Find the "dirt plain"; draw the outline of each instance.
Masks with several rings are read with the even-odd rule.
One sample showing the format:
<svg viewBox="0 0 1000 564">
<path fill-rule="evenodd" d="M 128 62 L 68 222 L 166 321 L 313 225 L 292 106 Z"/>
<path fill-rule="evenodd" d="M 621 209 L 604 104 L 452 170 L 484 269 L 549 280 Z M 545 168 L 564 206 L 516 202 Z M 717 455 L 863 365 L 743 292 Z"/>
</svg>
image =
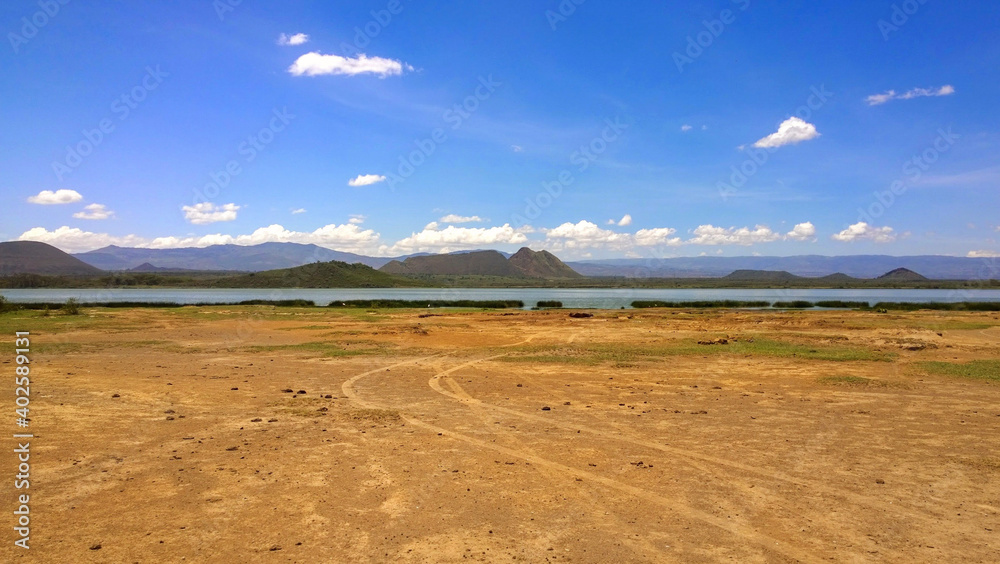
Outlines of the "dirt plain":
<svg viewBox="0 0 1000 564">
<path fill-rule="evenodd" d="M 80 316 L 19 311 L 0 316 L 9 344 L 3 370 L 13 373 L 14 331 L 31 331 L 31 550 L 12 546 L 15 459 L 9 447 L 0 455 L 7 525 L 0 561 L 12 562 L 1000 562 L 1000 316 L 994 313 L 807 311 L 803 312 L 642 310 L 596 311 L 591 319 L 571 319 L 566 311 L 341 310 L 258 306 L 166 309 L 84 309 Z M 15 433 L 13 379 L 0 392 Z"/>
</svg>

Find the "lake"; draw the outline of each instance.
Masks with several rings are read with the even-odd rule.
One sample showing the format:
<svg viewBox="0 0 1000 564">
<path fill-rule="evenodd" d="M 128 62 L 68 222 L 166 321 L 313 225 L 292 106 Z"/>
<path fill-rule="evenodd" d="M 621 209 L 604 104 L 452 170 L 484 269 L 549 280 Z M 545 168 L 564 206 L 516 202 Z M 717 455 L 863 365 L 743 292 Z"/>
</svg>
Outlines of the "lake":
<svg viewBox="0 0 1000 564">
<path fill-rule="evenodd" d="M 872 304 L 882 301 L 913 302 L 1000 301 L 1000 290 L 910 289 L 518 289 L 514 288 L 492 289 L 459 288 L 453 289 L 198 289 L 152 288 L 148 289 L 20 289 L 0 290 L 0 294 L 12 302 L 63 302 L 72 297 L 83 303 L 115 301 L 197 303 L 228 303 L 259 299 L 266 300 L 305 299 L 322 306 L 337 300 L 390 299 L 413 300 L 522 300 L 528 308 L 543 300 L 561 301 L 566 308 L 627 309 L 634 300 L 690 301 L 707 300 L 821 301 L 826 300 L 866 301 Z"/>
</svg>

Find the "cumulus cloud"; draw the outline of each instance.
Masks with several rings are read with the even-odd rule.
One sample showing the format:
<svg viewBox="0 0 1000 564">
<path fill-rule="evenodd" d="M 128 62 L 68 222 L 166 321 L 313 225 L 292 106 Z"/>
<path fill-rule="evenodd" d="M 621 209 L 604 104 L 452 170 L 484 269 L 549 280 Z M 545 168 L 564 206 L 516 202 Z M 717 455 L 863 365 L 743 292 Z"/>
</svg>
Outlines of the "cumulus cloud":
<svg viewBox="0 0 1000 564">
<path fill-rule="evenodd" d="M 349 223 L 359 225 L 363 223 L 367 218 L 367 216 L 354 214 L 350 216 Z"/>
<path fill-rule="evenodd" d="M 680 130 L 683 132 L 687 132 L 693 129 L 693 126 L 692 126 L 688 124 L 685 124 L 681 126 Z"/>
<path fill-rule="evenodd" d="M 632 246 L 632 238 L 630 234 L 616 232 L 604 229 L 593 223 L 585 220 L 575 223 L 567 222 L 553 229 L 544 230 L 547 239 L 546 244 L 557 250 L 566 249 L 601 248 L 606 249 L 625 250 Z"/>
<path fill-rule="evenodd" d="M 441 223 L 461 224 L 462 223 L 477 223 L 487 221 L 477 215 L 469 216 L 464 216 L 453 214 L 449 214 L 439 219 Z"/>
<path fill-rule="evenodd" d="M 796 224 L 793 229 L 786 234 L 786 238 L 793 240 L 802 241 L 808 240 L 814 238 L 816 233 L 814 225 L 810 222 Z"/>
<path fill-rule="evenodd" d="M 372 174 L 360 175 L 348 181 L 348 185 L 354 187 L 358 187 L 371 185 L 385 181 L 386 177 L 382 175 Z"/>
<path fill-rule="evenodd" d="M 456 249 L 465 249 L 497 244 L 527 244 L 527 238 L 522 230 L 516 229 L 508 224 L 502 226 L 489 228 L 472 228 L 449 226 L 443 229 L 434 221 L 421 231 L 398 241 L 391 247 L 382 249 L 394 253 L 403 252 L 430 251 L 445 252 Z"/>
<path fill-rule="evenodd" d="M 51 205 L 75 203 L 83 199 L 83 196 L 74 190 L 60 189 L 55 191 L 43 190 L 36 195 L 28 198 L 29 203 L 44 205 Z"/>
<path fill-rule="evenodd" d="M 105 205 L 96 203 L 85 206 L 84 210 L 73 214 L 73 218 L 92 220 L 102 220 L 110 218 L 114 216 L 114 212 L 107 209 Z"/>
<path fill-rule="evenodd" d="M 291 214 L 295 215 L 299 214 L 306 213 L 307 210 L 304 208 L 299 208 L 291 210 Z"/>
<path fill-rule="evenodd" d="M 68 252 L 79 252 L 91 250 L 111 245 L 128 246 L 138 246 L 148 241 L 135 235 L 113 236 L 106 233 L 94 233 L 67 226 L 63 226 L 51 231 L 41 227 L 37 227 L 27 230 L 17 238 L 23 241 L 37 241 L 50 244 Z"/>
<path fill-rule="evenodd" d="M 736 228 L 732 227 L 728 228 L 718 227 L 709 224 L 699 226 L 693 230 L 694 237 L 688 240 L 688 244 L 705 245 L 739 245 L 748 246 L 757 243 L 764 243 L 776 241 L 781 239 L 781 235 L 762 225 L 758 225 L 751 229 L 747 227 Z"/>
<path fill-rule="evenodd" d="M 217 206 L 209 202 L 204 202 L 190 206 L 182 206 L 185 217 L 190 223 L 198 225 L 204 225 L 219 222 L 234 221 L 237 217 L 237 212 L 241 207 L 232 203 Z"/>
<path fill-rule="evenodd" d="M 621 219 L 617 221 L 613 219 L 609 219 L 607 223 L 608 225 L 627 226 L 631 225 L 632 221 L 632 218 L 630 214 L 625 214 Z"/>
<path fill-rule="evenodd" d="M 278 224 L 262 227 L 250 233 L 233 236 L 226 234 L 212 234 L 188 237 L 167 236 L 150 239 L 134 235 L 117 236 L 104 233 L 90 232 L 64 226 L 51 231 L 41 227 L 32 228 L 22 234 L 19 239 L 45 242 L 70 252 L 80 252 L 111 245 L 145 248 L 203 247 L 222 244 L 253 245 L 270 242 L 287 242 L 311 244 L 357 253 L 375 253 L 378 248 L 380 236 L 377 232 L 350 223 L 341 225 L 330 224 L 309 232 L 291 231 Z"/>
<path fill-rule="evenodd" d="M 975 251 L 970 251 L 967 255 L 968 258 L 1000 258 L 1000 252 L 996 251 L 982 250 L 973 250 Z"/>
<path fill-rule="evenodd" d="M 950 85 L 946 85 L 938 88 L 915 88 L 899 95 L 895 90 L 890 90 L 884 93 L 872 95 L 868 96 L 865 101 L 871 106 L 880 105 L 896 99 L 904 100 L 922 97 L 933 97 L 948 96 L 954 94 L 956 91 L 954 87 Z"/>
<path fill-rule="evenodd" d="M 279 35 L 277 43 L 283 46 L 295 46 L 304 44 L 309 41 L 309 35 L 303 33 L 299 33 L 288 35 L 283 33 Z"/>
<path fill-rule="evenodd" d="M 653 228 L 651 229 L 642 229 L 636 232 L 633 237 L 633 241 L 636 246 L 646 247 L 659 246 L 676 246 L 682 244 L 681 238 L 677 237 L 671 237 L 677 230 L 673 228 Z"/>
<path fill-rule="evenodd" d="M 759 140 L 754 145 L 754 147 L 761 148 L 776 148 L 791 144 L 796 144 L 819 137 L 821 135 L 817 130 L 815 126 L 797 117 L 790 117 L 779 125 L 778 131 Z"/>
<path fill-rule="evenodd" d="M 294 76 L 343 75 L 352 76 L 362 74 L 373 74 L 383 78 L 395 75 L 399 75 L 405 71 L 412 71 L 413 67 L 400 61 L 379 57 L 369 57 L 364 54 L 360 54 L 355 58 L 343 57 L 336 55 L 325 55 L 318 52 L 310 52 L 301 56 L 288 68 L 288 72 Z"/>
<path fill-rule="evenodd" d="M 865 222 L 860 222 L 851 225 L 846 229 L 836 234 L 832 235 L 832 239 L 843 242 L 851 242 L 859 240 L 869 240 L 879 243 L 889 243 L 896 239 L 893 228 L 889 227 L 875 227 L 870 225 Z"/>
</svg>

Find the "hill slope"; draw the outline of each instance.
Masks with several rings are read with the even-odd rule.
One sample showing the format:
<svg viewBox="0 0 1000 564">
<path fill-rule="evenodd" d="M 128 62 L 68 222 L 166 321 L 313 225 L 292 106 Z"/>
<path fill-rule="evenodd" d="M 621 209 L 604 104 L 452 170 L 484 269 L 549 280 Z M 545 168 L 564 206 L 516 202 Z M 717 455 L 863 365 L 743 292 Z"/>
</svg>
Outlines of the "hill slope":
<svg viewBox="0 0 1000 564">
<path fill-rule="evenodd" d="M 214 282 L 212 286 L 231 288 L 383 288 L 420 286 L 417 282 L 378 271 L 366 265 L 333 261 L 305 265 L 287 269 L 270 270 L 223 278 Z"/>
<path fill-rule="evenodd" d="M 27 274 L 58 275 L 96 275 L 103 274 L 101 270 L 78 259 L 53 246 L 44 243 L 31 241 L 0 242 L 0 275 Z"/>
<path fill-rule="evenodd" d="M 578 278 L 583 277 L 554 255 L 544 250 L 536 252 L 524 247 L 508 259 L 509 264 L 526 276 L 530 277 L 551 279 L 556 278 Z"/>
</svg>

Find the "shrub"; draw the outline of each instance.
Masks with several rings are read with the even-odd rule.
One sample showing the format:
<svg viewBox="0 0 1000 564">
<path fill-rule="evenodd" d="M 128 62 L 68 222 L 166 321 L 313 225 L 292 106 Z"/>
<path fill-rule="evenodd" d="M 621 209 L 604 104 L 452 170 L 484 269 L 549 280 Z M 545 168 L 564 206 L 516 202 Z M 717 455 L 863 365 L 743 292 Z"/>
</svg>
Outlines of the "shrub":
<svg viewBox="0 0 1000 564">
<path fill-rule="evenodd" d="M 66 302 L 62 307 L 62 311 L 67 315 L 79 315 L 80 309 L 79 302 L 74 298 L 69 298 Z"/>
</svg>

